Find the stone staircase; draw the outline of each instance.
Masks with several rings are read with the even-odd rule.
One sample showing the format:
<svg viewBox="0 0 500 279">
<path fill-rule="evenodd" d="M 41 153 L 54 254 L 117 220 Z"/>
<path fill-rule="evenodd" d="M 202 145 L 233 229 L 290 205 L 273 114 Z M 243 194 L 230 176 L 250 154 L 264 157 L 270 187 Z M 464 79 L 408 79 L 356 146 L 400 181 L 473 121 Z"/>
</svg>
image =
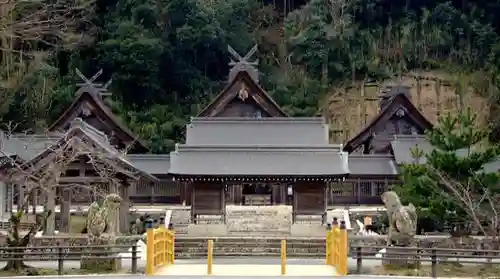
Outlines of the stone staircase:
<svg viewBox="0 0 500 279">
<path fill-rule="evenodd" d="M 331 223 L 333 219 L 333 218 L 337 218 L 338 222 L 345 221 L 346 225 L 346 227 L 349 231 L 352 227 L 351 226 L 351 222 L 349 210 L 347 209 L 339 209 L 341 208 L 337 209 L 329 210 L 327 212 L 327 223 Z"/>
<path fill-rule="evenodd" d="M 321 258 L 325 256 L 325 239 L 320 237 L 316 238 L 307 237 L 301 238 L 295 238 L 289 237 L 285 238 L 275 237 L 222 237 L 214 238 L 213 254 L 215 261 L 219 257 L 270 257 L 279 258 L 281 251 L 281 239 L 287 239 L 287 258 Z M 206 258 L 207 254 L 207 242 L 208 238 L 198 237 L 191 237 L 181 236 L 176 238 L 175 247 L 176 258 L 181 259 L 195 259 Z"/>
<path fill-rule="evenodd" d="M 268 235 L 277 236 L 290 234 L 290 228 L 292 224 L 292 210 L 291 206 L 244 206 L 228 205 L 226 208 L 226 222 L 228 234 L 232 236 L 243 235 Z"/>
<path fill-rule="evenodd" d="M 171 224 L 173 224 L 176 235 L 187 235 L 188 227 L 191 221 L 191 211 L 189 207 L 185 207 L 187 208 L 178 208 L 172 209 Z"/>
</svg>

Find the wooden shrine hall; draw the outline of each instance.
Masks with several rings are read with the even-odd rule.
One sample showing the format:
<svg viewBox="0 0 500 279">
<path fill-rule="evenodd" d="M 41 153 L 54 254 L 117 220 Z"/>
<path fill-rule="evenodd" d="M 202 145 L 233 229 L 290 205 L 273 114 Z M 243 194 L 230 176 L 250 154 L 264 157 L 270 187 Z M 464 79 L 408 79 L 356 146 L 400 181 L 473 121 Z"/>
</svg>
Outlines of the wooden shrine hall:
<svg viewBox="0 0 500 279">
<path fill-rule="evenodd" d="M 328 144 L 328 128 L 323 118 L 287 118 L 281 117 L 253 118 L 206 117 L 193 118 L 187 126 L 186 143 L 177 145 L 175 151 L 171 153 L 170 173 L 175 179 L 188 185 L 191 193 L 192 220 L 197 220 L 197 215 L 220 215 L 223 219 L 226 204 L 265 205 L 291 203 L 293 210 L 293 216 L 304 215 L 322 214 L 326 212 L 328 183 L 345 179 L 349 172 L 347 154 L 341 150 L 341 146 Z M 289 194 L 292 200 L 286 200 Z"/>
<path fill-rule="evenodd" d="M 411 149 L 423 140 L 422 135 L 432 126 L 412 103 L 408 88 L 400 87 L 389 88 L 380 95 L 380 112 L 361 132 L 343 145 L 330 143 L 330 125 L 321 117 L 290 117 L 260 85 L 257 63 L 249 60 L 256 51 L 256 46 L 243 57 L 229 47 L 231 69 L 226 86 L 209 104 L 187 123 L 184 142 L 178 144 L 170 154 L 150 154 L 146 144 L 124 125 L 106 104 L 104 97 L 111 94 L 107 91 L 107 85 L 94 82 L 101 72 L 89 79 L 78 72 L 84 82 L 76 93 L 75 100 L 57 121 L 51 126 L 49 134 L 39 135 L 16 134 L 10 135 L 0 132 L 0 160 L 12 155 L 29 161 L 46 151 L 70 130 L 76 119 L 106 136 L 102 137 L 111 153 L 127 162 L 127 175 L 134 174 L 133 182 L 127 188 L 126 198 L 130 205 L 156 205 L 167 204 L 191 206 L 193 221 L 199 216 L 210 215 L 224 216 L 226 204 L 247 205 L 292 205 L 294 219 L 304 215 L 324 215 L 329 205 L 352 205 L 381 204 L 380 194 L 398 181 L 399 164 L 407 162 L 403 158 L 411 157 Z M 0 210 L 9 211 L 20 204 L 19 196 L 22 189 L 0 183 Z M 92 192 L 82 191 L 71 194 L 70 203 L 87 205 L 95 199 Z M 28 201 L 34 205 L 45 205 L 46 199 L 42 194 Z"/>
</svg>

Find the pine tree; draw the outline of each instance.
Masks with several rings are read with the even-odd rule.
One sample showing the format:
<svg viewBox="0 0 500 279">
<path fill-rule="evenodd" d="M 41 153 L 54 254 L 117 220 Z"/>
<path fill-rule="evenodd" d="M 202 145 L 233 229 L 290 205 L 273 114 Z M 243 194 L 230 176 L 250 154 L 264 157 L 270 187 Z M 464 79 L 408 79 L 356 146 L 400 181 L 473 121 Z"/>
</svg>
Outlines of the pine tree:
<svg viewBox="0 0 500 279">
<path fill-rule="evenodd" d="M 454 116 L 449 114 L 439 120 L 438 125 L 427 133 L 426 137 L 432 147 L 432 151 L 425 154 L 418 146 L 412 151 L 415 162 L 401 166 L 401 176 L 403 183 L 395 188 L 404 202 L 411 202 L 418 208 L 420 218 L 430 218 L 440 225 L 454 223 L 471 225 L 484 234 L 490 234 L 490 229 L 498 227 L 498 221 L 496 207 L 500 199 L 500 193 L 498 185 L 500 178 L 498 172 L 486 172 L 484 168 L 485 164 L 495 161 L 500 154 L 500 146 L 496 144 L 487 144 L 489 129 L 482 129 L 477 127 L 477 116 L 469 108 Z"/>
</svg>

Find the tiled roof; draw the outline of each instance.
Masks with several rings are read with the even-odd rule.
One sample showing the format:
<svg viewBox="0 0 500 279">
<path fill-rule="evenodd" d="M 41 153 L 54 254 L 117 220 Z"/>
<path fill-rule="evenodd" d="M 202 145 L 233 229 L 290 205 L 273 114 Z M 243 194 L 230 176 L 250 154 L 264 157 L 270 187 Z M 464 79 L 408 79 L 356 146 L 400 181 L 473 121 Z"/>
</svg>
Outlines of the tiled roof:
<svg viewBox="0 0 500 279">
<path fill-rule="evenodd" d="M 236 118 L 214 117 L 191 118 L 193 120 L 187 125 L 186 140 L 186 144 L 191 145 L 208 144 L 227 145 L 249 145 L 264 144 L 287 145 L 309 145 L 328 144 L 328 127 L 323 118 L 284 118 L 280 117 L 258 118 Z"/>
<path fill-rule="evenodd" d="M 347 161 L 347 154 L 340 151 L 337 147 L 319 146 L 317 148 L 305 146 L 301 147 L 260 146 L 198 146 L 178 145 L 175 151 L 171 153 L 171 167 L 169 172 L 173 174 L 184 175 L 210 175 L 229 176 L 233 175 L 278 176 L 282 175 L 291 176 L 341 176 L 349 173 Z"/>
<path fill-rule="evenodd" d="M 170 167 L 170 156 L 163 154 L 128 154 L 128 158 L 134 166 L 143 171 L 153 174 L 167 174 Z"/>
<path fill-rule="evenodd" d="M 55 143 L 63 136 L 63 134 L 57 133 L 52 133 L 49 135 L 38 135 L 14 134 L 6 137 L 5 133 L 1 132 L 0 136 L 2 143 L 2 152 L 9 154 L 16 154 L 20 158 L 26 161 L 28 161 L 34 158 Z"/>
<path fill-rule="evenodd" d="M 397 135 L 391 143 L 391 145 L 394 155 L 395 160 L 397 164 L 410 163 L 416 162 L 412 155 L 411 150 L 416 147 L 424 152 L 424 154 L 431 152 L 433 149 L 430 143 L 426 139 L 425 135 Z M 424 155 L 419 162 L 424 163 L 427 161 Z"/>
<path fill-rule="evenodd" d="M 395 160 L 397 164 L 412 163 L 416 163 L 416 160 L 413 156 L 411 150 L 416 147 L 423 152 L 423 156 L 419 158 L 418 163 L 422 164 L 426 164 L 426 157 L 425 155 L 430 153 L 434 148 L 426 138 L 424 135 L 396 135 L 393 141 L 391 141 L 391 146 L 394 153 Z M 488 163 L 483 166 L 484 171 L 489 172 L 500 171 L 500 159 L 496 160 Z M 457 156 L 464 157 L 469 153 L 469 149 L 460 149 L 455 151 Z"/>
<path fill-rule="evenodd" d="M 149 174 L 151 173 L 140 168 L 135 167 L 130 159 L 111 145 L 105 133 L 96 129 L 79 118 L 77 118 L 72 121 L 70 129 L 65 134 L 57 133 L 53 133 L 50 135 L 20 135 L 18 134 L 6 137 L 4 133 L 0 134 L 2 153 L 9 154 L 15 154 L 25 161 L 31 161 L 43 157 L 46 153 L 56 149 L 58 144 L 63 141 L 67 140 L 75 134 L 73 133 L 80 133 L 80 136 L 85 137 L 94 143 L 113 158 L 119 160 L 123 163 L 132 168 L 141 171 L 147 177 L 153 180 L 157 179 Z"/>
<path fill-rule="evenodd" d="M 393 176 L 399 173 L 398 167 L 394 161 L 392 155 L 364 154 L 349 154 L 348 160 L 350 175 L 354 176 L 361 175 L 359 176 L 368 175 Z"/>
</svg>

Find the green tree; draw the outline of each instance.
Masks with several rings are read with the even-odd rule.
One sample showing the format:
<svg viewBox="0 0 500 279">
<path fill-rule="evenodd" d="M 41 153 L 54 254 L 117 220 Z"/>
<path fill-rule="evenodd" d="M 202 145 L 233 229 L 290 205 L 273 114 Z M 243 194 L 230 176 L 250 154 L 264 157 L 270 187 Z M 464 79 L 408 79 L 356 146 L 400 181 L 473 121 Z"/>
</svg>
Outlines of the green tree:
<svg viewBox="0 0 500 279">
<path fill-rule="evenodd" d="M 414 157 L 414 163 L 402 165 L 402 179 L 404 183 L 395 189 L 404 201 L 413 203 L 419 211 L 419 216 L 432 218 L 441 224 L 453 222 L 472 225 L 483 234 L 490 234 L 490 230 L 485 227 L 486 223 L 491 224 L 492 214 L 496 214 L 496 202 L 491 203 L 498 198 L 500 177 L 496 170 L 492 171 L 487 170 L 485 166 L 496 160 L 500 153 L 500 146 L 496 144 L 490 145 L 486 140 L 490 130 L 477 128 L 476 115 L 469 108 L 455 116 L 447 115 L 439 120 L 438 125 L 432 130 L 427 133 L 427 139 L 432 146 L 432 150 L 426 154 L 417 146 L 412 152 Z M 495 222 L 494 227 L 498 226 Z"/>
</svg>

